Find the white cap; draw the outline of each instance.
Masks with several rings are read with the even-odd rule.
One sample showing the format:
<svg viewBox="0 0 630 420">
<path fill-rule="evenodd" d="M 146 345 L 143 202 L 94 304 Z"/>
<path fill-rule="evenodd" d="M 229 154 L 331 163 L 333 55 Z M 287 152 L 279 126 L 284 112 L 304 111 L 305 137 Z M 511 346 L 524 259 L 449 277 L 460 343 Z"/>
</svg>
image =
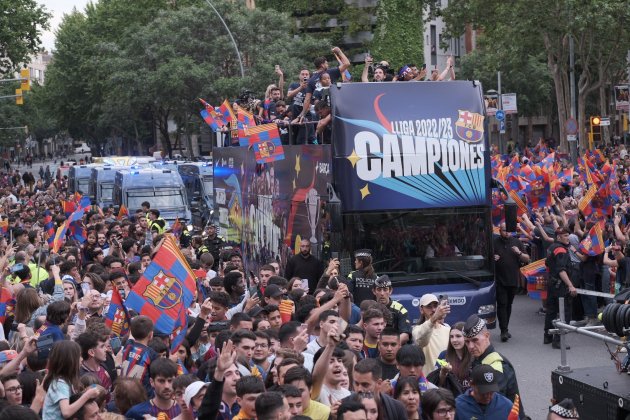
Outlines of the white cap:
<svg viewBox="0 0 630 420">
<path fill-rule="evenodd" d="M 439 302 L 437 297 L 433 294 L 424 294 L 420 299 L 420 306 L 426 306 L 434 302 Z"/>
<path fill-rule="evenodd" d="M 189 408 L 191 407 L 191 402 L 192 398 L 196 396 L 204 387 L 208 386 L 208 384 L 204 382 L 200 381 L 196 381 L 186 387 L 184 394 L 184 400 Z"/>
</svg>

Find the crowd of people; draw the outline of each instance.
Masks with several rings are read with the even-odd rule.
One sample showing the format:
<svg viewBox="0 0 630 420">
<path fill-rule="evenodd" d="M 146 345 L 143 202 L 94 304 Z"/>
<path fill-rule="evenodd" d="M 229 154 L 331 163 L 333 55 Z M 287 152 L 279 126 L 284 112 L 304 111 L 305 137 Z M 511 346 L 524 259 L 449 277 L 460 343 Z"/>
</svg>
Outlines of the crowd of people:
<svg viewBox="0 0 630 420">
<path fill-rule="evenodd" d="M 309 240 L 302 240 L 299 251 L 282 269 L 275 260 L 260 267 L 255 276 L 245 270 L 242 257 L 235 249 L 228 249 L 212 224 L 201 236 L 175 231 L 147 201 L 132 215 L 117 214 L 112 208 L 88 208 L 83 217 L 84 241 L 71 234 L 61 246 L 47 243 L 51 225 L 61 226 L 67 217 L 63 203 L 78 199 L 64 191 L 65 183 L 58 179 L 41 190 L 31 191 L 16 178 L 16 183 L 4 180 L 4 197 L 0 201 L 6 219 L 5 234 L 0 240 L 0 268 L 4 274 L 0 305 L 5 310 L 0 345 L 0 418 L 139 419 L 322 419 L 509 419 L 526 418 L 512 364 L 493 348 L 485 321 L 475 315 L 450 326 L 443 321 L 450 312 L 448 301 L 428 293 L 420 298 L 421 320 L 413 326 L 405 307 L 391 299 L 393 288 L 389 277 L 375 274 L 369 249 L 355 251 L 355 269 L 347 278 L 340 276 L 338 259 L 322 262 L 312 254 Z M 196 299 L 187 311 L 187 331 L 185 339 L 173 349 L 170 335 L 157 329 L 154 318 L 130 311 L 129 334 L 120 335 L 108 327 L 109 307 L 115 293 L 124 302 L 153 261 L 165 235 L 177 235 L 181 251 L 197 280 Z M 558 418 L 556 412 L 576 414 L 572 407 L 556 406 L 549 418 Z"/>
<path fill-rule="evenodd" d="M 331 124 L 331 109 L 329 87 L 339 82 L 348 83 L 353 81 L 349 69 L 351 65 L 350 61 L 339 47 L 333 47 L 331 51 L 339 65 L 331 68 L 326 57 L 316 57 L 313 63 L 315 70 L 311 72 L 307 67 L 301 68 L 296 81 L 290 82 L 285 95 L 284 88 L 284 74 L 279 65 L 274 66 L 279 82 L 268 86 L 263 99 L 258 99 L 251 91 L 244 91 L 240 98 L 231 105 L 235 113 L 242 109 L 252 114 L 257 123 L 275 122 L 279 127 L 282 144 L 330 144 L 332 135 Z M 448 57 L 445 67 L 441 72 L 437 67 L 428 70 L 426 64 L 419 66 L 412 63 L 406 64 L 397 69 L 384 60 L 374 63 L 373 57 L 368 53 L 365 57 L 365 63 L 361 76 L 361 82 L 402 82 L 455 80 L 454 60 L 452 56 Z M 238 138 L 228 135 L 225 140 L 225 144 L 238 145 Z"/>
</svg>

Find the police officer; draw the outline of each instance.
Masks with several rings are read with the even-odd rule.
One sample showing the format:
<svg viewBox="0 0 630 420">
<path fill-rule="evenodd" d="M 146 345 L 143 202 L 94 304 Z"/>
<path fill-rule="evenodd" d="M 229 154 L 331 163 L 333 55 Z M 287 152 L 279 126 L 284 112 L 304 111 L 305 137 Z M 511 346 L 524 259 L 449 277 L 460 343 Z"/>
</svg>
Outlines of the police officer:
<svg viewBox="0 0 630 420">
<path fill-rule="evenodd" d="M 192 238 L 192 246 L 195 251 L 195 252 L 197 259 L 200 259 L 201 257 L 204 253 L 208 253 L 209 251 L 206 245 L 205 246 L 201 237 L 197 235 Z"/>
<path fill-rule="evenodd" d="M 148 214 L 150 222 L 149 223 L 149 228 L 151 232 L 158 234 L 162 234 L 166 231 L 167 225 L 167 221 L 160 216 L 160 211 L 156 209 L 150 209 Z"/>
<path fill-rule="evenodd" d="M 217 235 L 217 229 L 215 224 L 209 224 L 206 231 L 207 235 L 205 242 L 205 246 L 214 258 L 214 264 L 212 268 L 215 270 L 217 269 L 220 257 L 220 253 L 225 244 L 224 240 L 221 236 Z"/>
<path fill-rule="evenodd" d="M 391 280 L 386 274 L 375 279 L 371 289 L 376 301 L 386 306 L 389 310 L 392 316 L 387 326 L 393 328 L 400 336 L 400 342 L 402 346 L 407 343 L 411 335 L 411 326 L 408 317 L 408 312 L 403 305 L 398 302 L 391 299 L 390 297 L 393 291 Z"/>
<path fill-rule="evenodd" d="M 569 230 L 565 228 L 558 228 L 556 231 L 556 241 L 548 248 L 547 257 L 545 263 L 548 269 L 549 275 L 547 286 L 546 314 L 544 328 L 544 344 L 552 343 L 552 347 L 556 349 L 560 349 L 560 339 L 559 335 L 552 336 L 547 332 L 554 327 L 552 321 L 558 317 L 559 311 L 559 297 L 565 297 L 565 322 L 569 323 L 571 319 L 571 298 L 578 294 L 569 276 L 571 271 L 572 266 L 569 251 Z"/>
<path fill-rule="evenodd" d="M 471 369 L 481 365 L 489 365 L 495 370 L 501 373 L 499 377 L 499 392 L 513 402 L 517 395 L 522 395 L 519 391 L 515 370 L 512 364 L 501 354 L 495 350 L 490 341 L 490 334 L 484 320 L 473 314 L 467 320 L 462 332 L 464 336 L 466 346 L 473 358 Z M 523 401 L 520 397 L 520 408 L 521 418 L 527 419 L 523 407 Z"/>
</svg>

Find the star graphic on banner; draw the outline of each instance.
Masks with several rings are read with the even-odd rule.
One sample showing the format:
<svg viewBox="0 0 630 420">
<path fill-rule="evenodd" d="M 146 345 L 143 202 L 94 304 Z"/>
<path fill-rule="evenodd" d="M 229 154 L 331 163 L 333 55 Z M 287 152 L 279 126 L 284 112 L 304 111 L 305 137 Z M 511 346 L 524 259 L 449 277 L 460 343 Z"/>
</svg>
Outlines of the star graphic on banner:
<svg viewBox="0 0 630 420">
<path fill-rule="evenodd" d="M 299 172 L 301 171 L 300 160 L 300 155 L 298 154 L 296 154 L 296 159 L 295 168 L 294 168 L 296 172 L 296 178 L 299 177 Z"/>
<path fill-rule="evenodd" d="M 356 164 L 356 163 L 362 158 L 357 155 L 355 150 L 353 148 L 352 154 L 346 158 L 351 162 L 353 168 L 354 168 Z"/>
<path fill-rule="evenodd" d="M 363 199 L 369 195 L 370 193 L 368 186 L 368 184 L 366 184 L 361 190 L 360 188 L 360 192 L 362 196 L 362 200 Z"/>
</svg>

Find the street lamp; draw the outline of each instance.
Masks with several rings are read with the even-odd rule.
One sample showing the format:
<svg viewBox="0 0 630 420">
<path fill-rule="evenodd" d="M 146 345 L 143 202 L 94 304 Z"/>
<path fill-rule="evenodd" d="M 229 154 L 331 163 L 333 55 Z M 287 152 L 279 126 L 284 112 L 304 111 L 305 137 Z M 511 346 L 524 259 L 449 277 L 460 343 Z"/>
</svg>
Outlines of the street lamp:
<svg viewBox="0 0 630 420">
<path fill-rule="evenodd" d="M 240 68 L 241 73 L 241 77 L 244 78 L 244 70 L 241 57 L 240 52 L 233 36 L 230 30 L 221 15 L 210 1 L 211 0 L 205 0 L 206 2 L 213 10 L 217 15 L 225 28 L 234 46 L 237 56 Z"/>
</svg>

